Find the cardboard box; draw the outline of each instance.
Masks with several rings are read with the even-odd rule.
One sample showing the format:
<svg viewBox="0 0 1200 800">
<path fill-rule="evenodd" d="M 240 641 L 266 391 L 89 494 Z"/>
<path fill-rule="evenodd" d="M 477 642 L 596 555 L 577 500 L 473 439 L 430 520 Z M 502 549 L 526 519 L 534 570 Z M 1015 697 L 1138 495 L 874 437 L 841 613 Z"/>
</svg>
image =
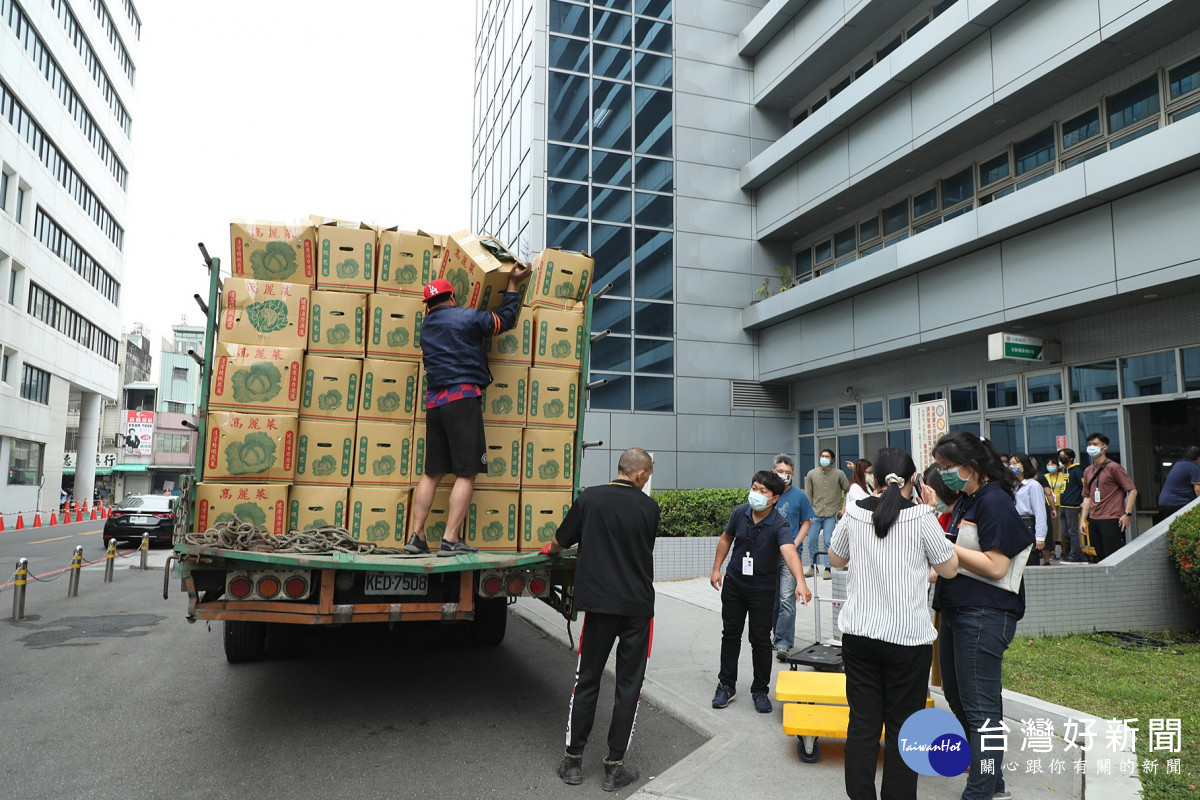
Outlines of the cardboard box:
<svg viewBox="0 0 1200 800">
<path fill-rule="evenodd" d="M 406 487 L 372 487 L 356 486 L 349 489 L 348 526 L 351 534 L 356 540 L 368 542 L 384 547 L 401 548 L 406 542 L 407 523 L 411 501 L 411 491 Z"/>
<path fill-rule="evenodd" d="M 568 310 L 559 310 L 544 308 L 534 309 L 535 331 L 535 344 L 530 364 L 535 367 L 558 367 L 579 371 L 582 367 L 585 348 L 585 338 L 590 334 L 585 330 L 583 308 L 577 305 Z"/>
<path fill-rule="evenodd" d="M 323 291 L 313 291 L 311 295 L 311 324 L 308 350 L 309 354 L 363 358 L 365 354 L 367 296 L 345 292 Z"/>
<path fill-rule="evenodd" d="M 411 486 L 416 487 L 424 473 L 426 450 L 426 424 L 424 420 L 414 422 L 413 442 L 411 452 L 409 475 Z"/>
<path fill-rule="evenodd" d="M 327 220 L 317 227 L 320 257 L 315 286 L 320 290 L 335 290 L 368 294 L 375 290 L 375 274 L 377 247 L 377 232 L 375 228 L 360 223 L 332 220 Z"/>
<path fill-rule="evenodd" d="M 369 296 L 368 308 L 369 330 L 366 345 L 366 356 L 372 358 L 420 362 L 422 357 L 420 345 L 420 332 L 426 309 L 422 299 L 395 295 L 373 294 Z"/>
<path fill-rule="evenodd" d="M 414 420 L 418 405 L 424 406 L 419 391 L 421 364 L 414 362 L 404 362 L 367 358 L 362 362 L 363 368 L 362 388 L 358 413 L 358 420 L 400 423 L 409 423 Z"/>
<path fill-rule="evenodd" d="M 203 477 L 208 480 L 235 483 L 291 482 L 293 478 L 298 420 L 294 415 L 260 415 L 229 412 L 210 412 L 208 416 L 206 436 L 206 460 Z"/>
<path fill-rule="evenodd" d="M 293 486 L 289 494 L 288 513 L 288 531 L 304 531 L 324 527 L 346 527 L 347 502 L 348 488 L 344 486 Z"/>
<path fill-rule="evenodd" d="M 218 342 L 297 348 L 305 348 L 308 343 L 309 309 L 309 287 L 305 285 L 231 278 L 224 278 L 216 338 Z"/>
<path fill-rule="evenodd" d="M 304 353 L 302 349 L 228 343 L 216 343 L 208 403 L 209 410 L 255 411 L 269 413 L 297 413 L 300 404 L 302 372 Z"/>
<path fill-rule="evenodd" d="M 582 388 L 579 372 L 554 368 L 530 368 L 529 373 L 529 399 L 527 409 L 527 425 L 540 428 L 557 428 L 575 430 L 579 425 L 583 415 Z"/>
<path fill-rule="evenodd" d="M 351 484 L 356 436 L 356 423 L 348 421 L 322 420 L 303 420 L 299 422 L 296 465 L 294 479 L 295 484 L 339 486 L 347 487 Z"/>
<path fill-rule="evenodd" d="M 547 248 L 536 257 L 532 266 L 533 270 L 524 304 L 537 308 L 568 309 L 585 298 L 589 291 L 595 267 L 593 259 L 586 254 L 563 250 L 558 248 Z"/>
<path fill-rule="evenodd" d="M 363 421 L 357 423 L 353 484 L 398 487 L 407 487 L 410 483 L 410 471 L 412 460 L 412 447 L 413 425 L 407 424 Z"/>
<path fill-rule="evenodd" d="M 461 538 L 468 544 L 483 550 L 517 550 L 519 535 L 520 493 L 515 491 L 475 490 L 467 514 Z"/>
<path fill-rule="evenodd" d="M 530 490 L 543 489 L 573 489 L 575 450 L 575 431 L 526 428 L 524 432 L 522 489 Z"/>
<path fill-rule="evenodd" d="M 496 489 L 519 489 L 521 485 L 523 429 L 511 426 L 485 425 L 485 439 L 487 446 L 488 471 L 479 474 L 476 479 L 476 487 Z"/>
<path fill-rule="evenodd" d="M 426 399 L 428 392 L 428 379 L 423 366 L 420 371 L 419 387 L 416 406 L 414 414 L 414 421 L 423 423 L 427 416 Z"/>
<path fill-rule="evenodd" d="M 500 365 L 492 368 L 493 382 L 483 390 L 483 418 L 485 424 L 524 426 L 526 421 L 526 408 L 528 393 L 528 370 L 525 366 L 511 365 Z"/>
<path fill-rule="evenodd" d="M 424 527 L 427 543 L 431 551 L 436 553 L 446 529 L 449 511 L 449 504 L 451 485 L 439 485 L 436 491 Z M 412 530 L 412 512 L 410 503 L 409 530 Z"/>
<path fill-rule="evenodd" d="M 521 306 L 514 327 L 495 336 L 485 339 L 485 350 L 489 364 L 513 364 L 529 366 L 532 359 L 534 343 L 534 317 L 536 310 Z"/>
<path fill-rule="evenodd" d="M 435 259 L 435 242 L 434 237 L 422 231 L 408 232 L 392 228 L 379 233 L 379 263 L 376 286 L 376 293 L 407 296 L 423 299 L 423 287 L 437 277 L 441 262 Z M 439 259 L 442 251 L 438 247 L 436 255 Z"/>
<path fill-rule="evenodd" d="M 362 379 L 363 361 L 353 358 L 307 355 L 304 364 L 304 375 L 299 412 L 300 419 L 324 419 L 350 421 L 356 420 Z"/>
<path fill-rule="evenodd" d="M 572 491 L 521 491 L 521 523 L 519 545 L 520 551 L 536 551 L 552 540 L 573 501 Z"/>
<path fill-rule="evenodd" d="M 477 236 L 469 231 L 461 231 L 446 237 L 442 264 L 438 277 L 445 279 L 454 287 L 456 305 L 463 307 L 471 307 L 490 311 L 498 308 L 508 283 L 508 273 L 519 260 L 497 238 L 487 235 Z"/>
<path fill-rule="evenodd" d="M 289 491 L 289 485 L 277 483 L 250 485 L 237 485 L 224 483 L 200 482 L 197 486 L 196 514 L 195 527 L 197 531 L 203 532 L 236 517 L 243 522 L 250 522 L 274 535 L 282 535 L 288 532 L 287 506 Z"/>
<path fill-rule="evenodd" d="M 234 277 L 301 284 L 312 287 L 315 281 L 317 234 L 313 225 L 235 220 L 230 226 L 231 273 Z"/>
</svg>

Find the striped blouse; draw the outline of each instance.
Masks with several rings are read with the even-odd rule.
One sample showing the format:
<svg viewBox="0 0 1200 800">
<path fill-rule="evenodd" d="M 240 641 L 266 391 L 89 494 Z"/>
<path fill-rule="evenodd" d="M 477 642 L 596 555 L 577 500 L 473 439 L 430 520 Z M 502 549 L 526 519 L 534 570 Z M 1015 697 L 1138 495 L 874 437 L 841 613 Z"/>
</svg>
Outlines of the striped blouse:
<svg viewBox="0 0 1200 800">
<path fill-rule="evenodd" d="M 830 552 L 849 560 L 847 599 L 838 618 L 841 632 L 904 646 L 930 645 L 937 637 L 928 604 L 929 566 L 947 561 L 953 554 L 953 549 L 939 524 L 934 509 L 924 505 L 910 505 L 902 510 L 885 538 L 876 537 L 873 525 L 873 513 L 856 503 L 851 505 L 833 532 Z"/>
</svg>

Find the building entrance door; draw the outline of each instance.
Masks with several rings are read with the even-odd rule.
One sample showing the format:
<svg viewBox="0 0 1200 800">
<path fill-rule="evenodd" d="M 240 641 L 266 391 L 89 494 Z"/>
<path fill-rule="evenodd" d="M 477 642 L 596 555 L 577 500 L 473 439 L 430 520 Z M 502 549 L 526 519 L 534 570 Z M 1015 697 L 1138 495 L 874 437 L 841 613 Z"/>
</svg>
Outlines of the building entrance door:
<svg viewBox="0 0 1200 800">
<path fill-rule="evenodd" d="M 1170 468 L 1178 461 L 1187 447 L 1200 444 L 1200 397 L 1126 406 L 1126 432 L 1132 458 L 1127 468 L 1137 487 L 1139 495 L 1139 511 L 1157 511 L 1157 499 Z"/>
</svg>

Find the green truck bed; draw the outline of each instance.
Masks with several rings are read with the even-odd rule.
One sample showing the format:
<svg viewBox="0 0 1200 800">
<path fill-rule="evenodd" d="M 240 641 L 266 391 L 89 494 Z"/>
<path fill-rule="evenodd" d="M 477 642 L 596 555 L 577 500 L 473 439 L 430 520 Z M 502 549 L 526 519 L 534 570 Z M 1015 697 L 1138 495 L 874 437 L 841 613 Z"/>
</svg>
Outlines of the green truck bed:
<svg viewBox="0 0 1200 800">
<path fill-rule="evenodd" d="M 177 544 L 175 550 L 183 567 L 200 562 L 213 567 L 220 561 L 222 566 L 244 569 L 269 568 L 308 569 L 329 569 L 353 571 L 425 573 L 431 574 L 498 569 L 547 567 L 564 560 L 541 555 L 537 552 L 491 552 L 485 551 L 448 558 L 429 555 L 368 555 L 340 552 L 321 554 L 258 552 L 225 549 L 209 546 Z"/>
</svg>

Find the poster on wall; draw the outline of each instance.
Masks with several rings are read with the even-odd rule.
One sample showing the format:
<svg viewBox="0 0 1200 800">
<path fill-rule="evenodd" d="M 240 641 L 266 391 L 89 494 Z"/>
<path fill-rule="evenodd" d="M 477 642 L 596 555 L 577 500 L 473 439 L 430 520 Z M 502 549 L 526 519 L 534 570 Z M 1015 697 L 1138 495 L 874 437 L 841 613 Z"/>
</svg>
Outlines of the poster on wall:
<svg viewBox="0 0 1200 800">
<path fill-rule="evenodd" d="M 939 399 L 933 401 L 914 403 L 910 406 L 910 416 L 912 451 L 912 457 L 919 471 L 923 471 L 933 462 L 932 451 L 938 440 L 948 432 L 947 400 Z"/>
<path fill-rule="evenodd" d="M 145 411 L 127 410 L 124 434 L 124 451 L 127 456 L 152 456 L 152 451 L 154 420 L 154 411 Z"/>
</svg>

